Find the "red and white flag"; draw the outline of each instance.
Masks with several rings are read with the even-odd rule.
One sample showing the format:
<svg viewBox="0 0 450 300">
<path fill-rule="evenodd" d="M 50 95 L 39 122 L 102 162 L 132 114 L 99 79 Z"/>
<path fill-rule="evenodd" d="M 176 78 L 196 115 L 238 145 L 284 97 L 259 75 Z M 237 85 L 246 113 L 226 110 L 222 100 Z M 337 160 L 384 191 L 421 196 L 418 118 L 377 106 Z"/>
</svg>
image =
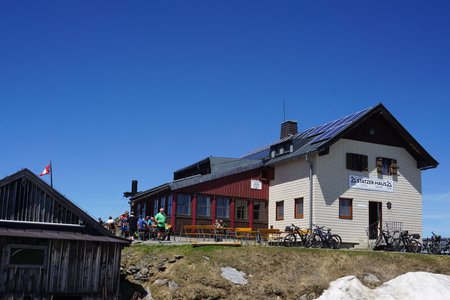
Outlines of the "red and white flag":
<svg viewBox="0 0 450 300">
<path fill-rule="evenodd" d="M 49 174 L 50 174 L 51 170 L 51 164 L 48 164 L 44 169 L 39 176 L 43 176 Z"/>
</svg>

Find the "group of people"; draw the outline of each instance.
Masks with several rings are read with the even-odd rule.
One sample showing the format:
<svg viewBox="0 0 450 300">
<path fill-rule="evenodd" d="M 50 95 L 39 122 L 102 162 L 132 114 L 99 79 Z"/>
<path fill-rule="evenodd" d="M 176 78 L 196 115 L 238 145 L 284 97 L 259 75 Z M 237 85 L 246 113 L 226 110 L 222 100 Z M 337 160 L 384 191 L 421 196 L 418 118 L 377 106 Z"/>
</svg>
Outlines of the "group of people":
<svg viewBox="0 0 450 300">
<path fill-rule="evenodd" d="M 119 217 L 118 224 L 120 227 L 121 236 L 125 238 L 129 238 L 132 240 L 137 239 L 148 240 L 146 239 L 163 240 L 165 239 L 170 240 L 170 226 L 166 222 L 166 216 L 164 212 L 164 208 L 160 208 L 159 213 L 154 216 L 155 217 L 146 216 L 142 218 L 138 218 L 131 212 L 126 211 L 121 215 Z M 116 225 L 111 215 L 108 220 L 105 222 L 99 218 L 99 222 L 106 228 L 110 230 L 114 234 L 116 234 Z"/>
</svg>

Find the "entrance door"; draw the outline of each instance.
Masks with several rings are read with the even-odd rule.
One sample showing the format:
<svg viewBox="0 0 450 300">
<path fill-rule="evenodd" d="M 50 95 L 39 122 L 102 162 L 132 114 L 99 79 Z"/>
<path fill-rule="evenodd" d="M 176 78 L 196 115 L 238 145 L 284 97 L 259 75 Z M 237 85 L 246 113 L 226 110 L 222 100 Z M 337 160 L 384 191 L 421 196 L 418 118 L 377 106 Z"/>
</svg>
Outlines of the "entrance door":
<svg viewBox="0 0 450 300">
<path fill-rule="evenodd" d="M 379 226 L 381 229 L 382 219 L 382 203 L 380 202 L 374 202 L 370 201 L 369 204 L 369 239 L 375 239 L 378 237 L 379 229 L 378 231 Z"/>
</svg>

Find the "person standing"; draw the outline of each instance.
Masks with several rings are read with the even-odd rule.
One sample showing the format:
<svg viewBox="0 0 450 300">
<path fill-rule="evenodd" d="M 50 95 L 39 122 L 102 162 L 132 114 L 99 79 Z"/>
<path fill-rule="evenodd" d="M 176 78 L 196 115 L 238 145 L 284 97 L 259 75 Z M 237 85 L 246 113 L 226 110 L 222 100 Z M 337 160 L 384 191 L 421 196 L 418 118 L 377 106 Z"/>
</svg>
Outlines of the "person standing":
<svg viewBox="0 0 450 300">
<path fill-rule="evenodd" d="M 113 216 L 109 216 L 108 220 L 105 222 L 107 226 L 107 227 L 110 231 L 111 233 L 115 235 L 115 223 L 112 217 Z"/>
<path fill-rule="evenodd" d="M 135 214 L 131 213 L 128 219 L 128 220 L 130 235 L 131 240 L 134 240 L 135 236 L 135 234 L 137 231 L 138 222 L 138 218 L 133 215 Z"/>
<path fill-rule="evenodd" d="M 155 217 L 155 219 L 157 227 L 158 234 L 157 235 L 158 240 L 163 240 L 165 236 L 166 214 L 165 216 L 164 210 L 165 210 L 164 208 L 160 208 L 159 212 Z"/>
</svg>

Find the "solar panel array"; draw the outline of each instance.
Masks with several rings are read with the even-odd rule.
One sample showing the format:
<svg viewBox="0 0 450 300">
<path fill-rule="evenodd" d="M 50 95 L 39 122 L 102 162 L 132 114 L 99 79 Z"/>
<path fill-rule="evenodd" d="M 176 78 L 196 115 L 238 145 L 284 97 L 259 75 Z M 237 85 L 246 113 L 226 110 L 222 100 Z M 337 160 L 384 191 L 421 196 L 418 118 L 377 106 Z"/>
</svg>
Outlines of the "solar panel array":
<svg viewBox="0 0 450 300">
<path fill-rule="evenodd" d="M 305 140 L 306 144 L 305 145 L 309 144 L 309 145 L 324 141 L 334 137 L 367 112 L 373 108 L 366 109 L 322 125 L 315 127 L 310 128 L 303 131 L 293 136 L 287 137 L 276 142 L 272 146 L 282 143 L 290 139 L 298 140 Z M 269 157 L 270 153 L 270 145 L 265 147 L 244 156 L 243 158 L 248 159 L 263 159 Z"/>
<path fill-rule="evenodd" d="M 314 128 L 307 134 L 306 138 L 314 138 L 309 142 L 312 144 L 329 139 L 336 135 L 350 124 L 356 120 L 369 110 L 372 108 L 368 108 L 368 109 L 360 111 L 355 113 L 336 120 Z"/>
</svg>

